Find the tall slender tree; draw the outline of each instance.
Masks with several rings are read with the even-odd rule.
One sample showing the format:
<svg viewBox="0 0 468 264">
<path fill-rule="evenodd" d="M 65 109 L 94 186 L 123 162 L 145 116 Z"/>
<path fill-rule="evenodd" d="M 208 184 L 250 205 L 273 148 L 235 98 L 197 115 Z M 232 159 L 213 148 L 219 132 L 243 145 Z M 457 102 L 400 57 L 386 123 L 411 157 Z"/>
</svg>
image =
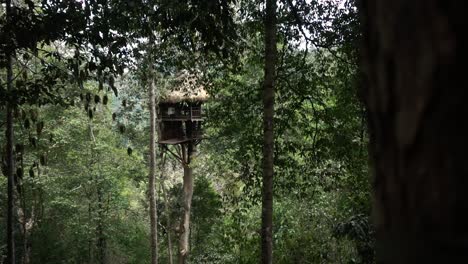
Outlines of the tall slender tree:
<svg viewBox="0 0 468 264">
<path fill-rule="evenodd" d="M 171 223 L 172 225 L 171 217 L 170 212 L 171 214 L 170 203 L 165 185 L 166 175 L 166 156 L 164 151 L 162 147 L 159 148 L 160 154 L 160 185 L 165 205 L 166 223 L 167 244 L 168 256 L 169 264 L 173 264 L 172 240 L 171 231 Z M 158 134 L 161 133 L 158 128 Z"/>
<path fill-rule="evenodd" d="M 374 209 L 377 237 L 377 257 L 379 263 L 465 263 L 468 259 L 468 254 L 466 250 L 468 211 L 466 150 L 468 146 L 468 127 L 461 121 L 468 115 L 468 82 L 464 68 L 468 55 L 465 33 L 468 22 L 464 17 L 466 2 L 453 0 L 441 1 L 432 0 L 426 1 L 418 0 L 372 1 L 362 0 L 360 8 L 364 28 L 363 67 L 366 79 L 365 100 L 367 106 L 371 143 L 371 154 L 374 171 Z"/>
<path fill-rule="evenodd" d="M 272 235 L 273 231 L 273 188 L 274 166 L 274 114 L 275 80 L 277 54 L 276 39 L 276 9 L 277 7 L 276 0 L 266 0 L 265 33 L 265 66 L 264 71 L 265 73 L 263 87 L 263 129 L 264 133 L 263 140 L 263 186 L 262 209 L 261 254 L 262 263 L 272 263 L 273 253 L 273 239 Z"/>
<path fill-rule="evenodd" d="M 14 231 L 14 208 L 15 204 L 14 193 L 14 170 L 15 166 L 14 161 L 14 153 L 13 149 L 14 143 L 13 116 L 13 112 L 15 105 L 10 99 L 6 105 L 6 114 L 7 118 L 6 131 L 6 138 L 7 142 L 6 147 L 7 169 L 7 179 L 8 177 L 7 190 L 8 203 L 7 214 L 7 262 L 10 264 L 15 264 L 15 254 Z M 12 59 L 14 51 L 13 46 L 9 45 L 6 50 L 7 70 L 7 87 L 8 95 L 12 97 L 13 91 L 13 66 Z M 6 0 L 6 9 L 7 25 L 11 27 L 11 19 L 12 11 L 11 0 Z"/>
<path fill-rule="evenodd" d="M 149 103 L 148 101 L 150 116 L 150 131 L 149 154 L 149 170 L 148 189 L 149 193 L 150 215 L 151 245 L 151 264 L 158 264 L 158 254 L 157 231 L 157 208 L 155 190 L 155 179 L 156 161 L 155 157 L 156 145 L 156 119 L 155 96 L 155 86 L 154 73 L 150 71 L 149 92 Z M 150 61 L 150 65 L 154 62 Z"/>
<path fill-rule="evenodd" d="M 96 247 L 97 251 L 96 254 L 98 264 L 103 264 L 107 263 L 107 238 L 105 234 L 105 220 L 104 197 L 102 182 L 102 175 L 99 163 L 100 163 L 96 149 L 97 145 L 96 138 L 94 133 L 93 122 L 90 117 L 88 121 L 89 139 L 91 143 L 90 148 L 91 155 L 90 166 L 89 165 L 91 178 L 95 186 L 96 190 L 97 207 L 96 230 Z M 98 164 L 98 171 L 96 172 L 92 170 L 94 162 Z"/>
<path fill-rule="evenodd" d="M 149 154 L 149 164 L 148 187 L 149 200 L 150 210 L 149 209 L 150 217 L 151 241 L 151 264 L 158 264 L 158 219 L 156 199 L 155 189 L 156 173 L 156 107 L 155 84 L 155 74 L 152 60 L 154 56 L 150 56 L 150 60 L 149 63 L 150 67 L 148 79 L 149 79 L 148 88 L 148 104 L 150 115 L 150 131 Z M 154 44 L 154 39 L 153 34 L 150 29 L 150 45 Z M 154 47 L 149 47 L 151 55 L 154 53 L 150 50 Z"/>
</svg>

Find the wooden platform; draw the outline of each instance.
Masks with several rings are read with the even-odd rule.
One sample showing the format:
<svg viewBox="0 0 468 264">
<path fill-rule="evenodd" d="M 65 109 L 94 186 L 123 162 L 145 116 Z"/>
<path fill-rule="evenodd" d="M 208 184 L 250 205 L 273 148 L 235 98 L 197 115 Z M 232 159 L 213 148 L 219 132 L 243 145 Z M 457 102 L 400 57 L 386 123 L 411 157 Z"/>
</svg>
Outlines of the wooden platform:
<svg viewBox="0 0 468 264">
<path fill-rule="evenodd" d="M 167 121 L 204 121 L 204 119 L 200 117 L 199 118 L 197 117 L 189 118 L 191 117 L 174 117 L 170 118 L 158 118 L 157 120 L 158 122 Z"/>
<path fill-rule="evenodd" d="M 162 140 L 157 143 L 162 144 L 175 145 L 183 143 L 190 141 L 190 139 L 169 139 L 167 140 Z"/>
<path fill-rule="evenodd" d="M 175 145 L 185 143 L 191 141 L 196 141 L 204 139 L 204 137 L 200 136 L 197 137 L 180 139 L 173 139 L 159 140 L 158 143 L 160 144 Z"/>
</svg>

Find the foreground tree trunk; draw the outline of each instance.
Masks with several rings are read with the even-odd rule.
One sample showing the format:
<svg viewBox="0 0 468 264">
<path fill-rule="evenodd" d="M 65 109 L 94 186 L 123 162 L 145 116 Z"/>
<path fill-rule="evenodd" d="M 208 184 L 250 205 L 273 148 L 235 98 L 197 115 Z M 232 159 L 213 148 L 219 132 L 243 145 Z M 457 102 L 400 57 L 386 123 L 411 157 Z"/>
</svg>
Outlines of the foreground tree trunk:
<svg viewBox="0 0 468 264">
<path fill-rule="evenodd" d="M 465 120 L 468 115 L 468 81 L 464 68 L 468 58 L 467 43 L 465 35 L 468 22 L 464 17 L 466 2 L 451 0 L 442 1 L 430 0 L 363 0 L 360 7 L 364 25 L 363 69 L 366 77 L 365 102 L 367 107 L 371 144 L 370 148 L 374 172 L 374 210 L 377 238 L 377 257 L 379 263 L 468 263 L 468 253 L 466 249 L 468 214 L 468 168 L 467 164 L 468 130 Z"/>
<path fill-rule="evenodd" d="M 195 150 L 194 142 L 190 141 L 187 145 L 182 144 L 182 150 L 184 162 L 183 163 L 184 172 L 183 183 L 183 189 L 184 199 L 183 208 L 184 210 L 182 220 L 180 226 L 179 254 L 179 264 L 183 264 L 186 263 L 187 258 L 189 251 L 190 224 L 191 206 L 193 194 L 193 176 L 192 174 L 193 170 L 191 166 L 191 161 L 193 157 Z"/>
<path fill-rule="evenodd" d="M 7 195 L 8 199 L 7 206 L 7 264 L 16 264 L 15 252 L 14 233 L 14 210 L 15 205 L 14 192 L 14 172 L 15 168 L 13 147 L 14 143 L 13 116 L 13 112 L 14 106 L 12 102 L 7 102 L 6 109 L 6 116 L 7 120 L 6 127 L 6 142 L 7 140 L 6 149 L 7 175 Z M 7 66 L 7 91 L 12 94 L 13 88 L 13 66 L 12 59 L 13 51 L 10 46 L 6 54 Z M 6 12 L 7 20 L 9 20 L 11 15 L 11 0 L 6 0 Z"/>
<path fill-rule="evenodd" d="M 149 156 L 150 160 L 149 163 L 149 177 L 148 184 L 150 212 L 151 248 L 151 264 L 158 264 L 158 255 L 157 232 L 157 208 L 155 192 L 155 174 L 156 162 L 155 158 L 156 140 L 156 118 L 155 97 L 155 93 L 154 89 L 155 83 L 153 78 L 151 78 L 151 82 L 149 86 L 149 100 L 150 122 L 150 131 Z"/>
<path fill-rule="evenodd" d="M 272 259 L 273 241 L 272 237 L 273 229 L 273 187 L 274 165 L 274 126 L 273 122 L 274 118 L 275 77 L 277 52 L 276 43 L 276 0 L 266 0 L 265 36 L 265 72 L 263 88 L 263 128 L 264 132 L 263 147 L 263 179 L 262 218 L 261 241 L 261 256 L 262 263 L 272 263 Z"/>
</svg>

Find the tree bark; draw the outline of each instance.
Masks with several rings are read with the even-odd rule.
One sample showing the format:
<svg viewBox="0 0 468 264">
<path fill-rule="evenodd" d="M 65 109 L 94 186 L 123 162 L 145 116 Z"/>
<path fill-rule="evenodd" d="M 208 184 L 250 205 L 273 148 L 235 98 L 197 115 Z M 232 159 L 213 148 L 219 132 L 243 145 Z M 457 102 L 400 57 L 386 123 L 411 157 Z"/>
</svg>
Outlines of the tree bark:
<svg viewBox="0 0 468 264">
<path fill-rule="evenodd" d="M 104 215 L 103 194 L 101 178 L 102 176 L 100 167 L 99 172 L 95 177 L 91 176 L 91 178 L 94 182 L 96 188 L 97 204 L 97 211 L 98 217 L 96 226 L 97 242 L 96 240 L 97 255 L 97 259 L 98 263 L 103 264 L 107 263 L 107 241 L 105 233 L 104 219 Z M 99 164 L 100 161 L 96 159 L 98 159 L 99 155 L 96 156 L 94 151 L 96 147 L 96 141 L 91 120 L 89 120 L 88 126 L 90 139 L 92 143 L 91 148 L 91 160 L 89 168 L 92 170 L 92 166 L 95 161 Z"/>
<path fill-rule="evenodd" d="M 102 187 L 100 182 L 96 182 L 97 194 L 98 215 L 97 230 L 97 240 L 98 258 L 99 264 L 105 264 L 107 261 L 107 247 L 106 238 L 104 230 L 104 213 L 103 198 Z"/>
<path fill-rule="evenodd" d="M 263 179 L 262 202 L 262 218 L 261 241 L 261 262 L 265 264 L 269 264 L 273 262 L 273 241 L 272 237 L 273 229 L 273 188 L 274 166 L 274 108 L 275 86 L 275 76 L 277 55 L 276 40 L 276 0 L 266 0 L 265 35 L 265 72 L 263 88 L 263 129 L 264 133 L 263 140 Z"/>
<path fill-rule="evenodd" d="M 151 247 L 151 264 L 158 264 L 158 255 L 157 232 L 157 207 L 155 193 L 155 175 L 156 163 L 155 159 L 156 125 L 155 93 L 154 89 L 155 83 L 152 76 L 151 82 L 149 86 L 149 98 L 150 120 L 150 134 L 149 153 L 150 151 L 149 159 L 150 157 L 149 166 L 149 177 L 148 184 L 150 211 Z"/>
<path fill-rule="evenodd" d="M 173 264 L 172 240 L 171 231 L 171 224 L 170 205 L 170 201 L 169 201 L 166 188 L 164 184 L 165 178 L 165 160 L 166 162 L 164 150 L 160 149 L 161 171 L 161 176 L 160 178 L 161 184 L 160 184 L 164 201 L 165 205 L 166 217 L 166 223 L 167 221 L 166 228 L 167 234 L 168 248 L 168 252 L 169 264 Z"/>
<path fill-rule="evenodd" d="M 93 241 L 91 236 L 89 236 L 88 241 L 88 255 L 87 257 L 88 263 L 94 263 L 93 252 Z M 92 214 L 92 205 L 90 200 L 88 203 L 88 220 L 91 225 L 93 217 Z M 91 179 L 92 181 L 92 176 Z"/>
<path fill-rule="evenodd" d="M 191 206 L 193 194 L 193 177 L 192 172 L 191 161 L 193 157 L 195 145 L 191 140 L 186 146 L 182 145 L 184 160 L 183 165 L 184 169 L 183 186 L 184 199 L 183 210 L 184 208 L 183 216 L 180 227 L 179 253 L 179 264 L 183 264 L 186 263 L 187 258 L 189 251 L 190 225 Z"/>
<path fill-rule="evenodd" d="M 171 226 L 171 220 L 169 204 L 169 200 L 167 196 L 167 193 L 164 186 L 163 188 L 163 193 L 166 205 L 167 205 L 166 210 L 166 214 L 167 228 L 166 226 L 167 231 L 168 249 L 169 264 L 173 264 L 173 256 L 172 245 Z"/>
<path fill-rule="evenodd" d="M 374 219 L 376 225 L 377 257 L 379 263 L 466 263 L 468 259 L 467 243 L 468 233 L 466 226 L 468 219 L 468 170 L 467 166 L 468 128 L 464 121 L 468 115 L 468 81 L 464 67 L 468 59 L 467 42 L 465 34 L 468 22 L 465 18 L 466 2 L 451 0 L 440 1 L 436 0 L 361 0 L 360 9 L 364 29 L 362 63 L 366 84 L 363 94 L 368 113 L 371 161 L 374 169 L 373 182 L 374 195 L 373 200 Z"/>
<path fill-rule="evenodd" d="M 14 169 L 15 165 L 14 160 L 14 153 L 13 148 L 14 144 L 13 117 L 13 107 L 12 103 L 8 102 L 6 107 L 7 115 L 6 133 L 7 147 L 6 151 L 7 165 L 7 195 L 8 199 L 7 218 L 7 255 L 8 263 L 15 264 L 15 254 L 14 231 L 14 212 L 15 208 L 14 185 Z M 12 62 L 11 55 L 7 57 L 8 64 L 7 73 L 7 81 L 8 91 L 12 91 Z"/>
<path fill-rule="evenodd" d="M 14 175 L 15 167 L 13 145 L 14 147 L 13 112 L 14 106 L 10 99 L 6 105 L 6 116 L 7 120 L 6 129 L 6 136 L 7 146 L 6 151 L 7 173 L 7 224 L 7 263 L 12 264 L 16 263 L 15 253 L 14 232 L 14 212 L 15 208 L 14 189 Z M 14 51 L 11 47 L 7 47 L 7 52 L 6 56 L 7 64 L 7 91 L 12 95 L 13 87 L 13 70 L 12 55 Z M 11 12 L 11 0 L 6 0 L 6 16 L 8 21 L 10 20 Z"/>
<path fill-rule="evenodd" d="M 26 212 L 26 206 L 21 207 L 17 205 L 18 219 L 21 227 L 22 237 L 22 249 L 21 264 L 29 264 L 31 261 L 31 248 L 32 244 L 31 239 L 32 233 L 35 223 L 35 208 L 33 204 L 30 217 L 27 217 Z"/>
</svg>

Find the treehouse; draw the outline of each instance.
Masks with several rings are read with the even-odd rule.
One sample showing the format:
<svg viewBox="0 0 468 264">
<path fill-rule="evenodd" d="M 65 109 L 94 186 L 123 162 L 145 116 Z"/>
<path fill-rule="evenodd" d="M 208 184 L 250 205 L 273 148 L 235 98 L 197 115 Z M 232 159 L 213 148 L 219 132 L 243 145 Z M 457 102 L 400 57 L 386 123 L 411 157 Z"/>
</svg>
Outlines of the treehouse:
<svg viewBox="0 0 468 264">
<path fill-rule="evenodd" d="M 158 108 L 159 143 L 173 145 L 191 141 L 197 141 L 202 139 L 203 134 L 202 130 L 203 114 L 202 104 L 208 99 L 208 95 L 203 86 L 197 84 L 196 79 L 191 75 L 183 73 L 178 78 L 176 87 L 162 98 L 159 103 Z"/>
</svg>

